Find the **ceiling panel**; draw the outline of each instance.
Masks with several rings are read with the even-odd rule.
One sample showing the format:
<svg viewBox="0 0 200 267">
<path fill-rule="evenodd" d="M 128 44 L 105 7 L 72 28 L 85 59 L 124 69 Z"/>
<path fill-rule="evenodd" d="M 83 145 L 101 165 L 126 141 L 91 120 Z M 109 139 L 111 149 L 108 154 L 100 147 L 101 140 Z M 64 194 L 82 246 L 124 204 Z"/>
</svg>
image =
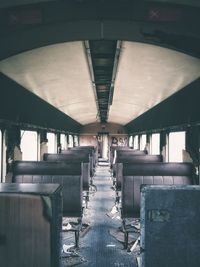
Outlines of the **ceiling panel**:
<svg viewBox="0 0 200 267">
<path fill-rule="evenodd" d="M 109 122 L 119 123 L 124 125 L 173 94 L 199 77 L 200 77 L 200 60 L 176 51 L 152 45 L 133 42 L 123 42 L 122 47 L 114 89 L 113 102 L 112 106 L 110 106 L 110 111 L 108 121 Z"/>
<path fill-rule="evenodd" d="M 99 113 L 99 118 L 101 122 L 105 123 L 107 120 L 109 110 L 109 106 L 111 101 L 113 78 L 114 77 L 113 72 L 114 67 L 117 63 L 116 57 L 117 41 L 115 40 L 94 40 L 89 42 L 89 47 L 91 58 L 93 70 L 94 82 L 96 90 L 96 94 L 98 103 Z"/>
<path fill-rule="evenodd" d="M 96 121 L 97 109 L 95 98 L 90 75 L 87 60 L 85 53 L 84 47 L 82 42 L 68 42 L 44 47 L 26 52 L 20 54 L 9 58 L 0 62 L 0 71 L 27 89 L 40 97 L 49 103 L 53 105 L 80 123 L 85 124 Z"/>
<path fill-rule="evenodd" d="M 40 97 L 77 121 L 84 125 L 90 123 L 99 121 L 94 89 L 92 83 L 84 46 L 82 42 L 68 42 L 44 47 L 19 54 L 4 60 L 0 62 L 0 71 L 27 89 Z M 200 76 L 200 60 L 182 53 L 157 46 L 133 42 L 122 42 L 114 87 L 114 92 L 112 104 L 110 107 L 108 121 L 124 125 L 184 87 Z M 105 83 L 97 84 L 97 97 L 99 97 L 99 105 L 101 105 L 102 117 L 106 118 L 108 106 L 104 99 L 108 100 L 107 87 Z M 101 52 L 95 54 L 94 59 L 103 59 L 109 56 L 101 51 L 101 42 L 97 42 L 98 48 Z M 102 69 L 95 65 L 95 69 L 98 78 L 100 77 Z M 105 77 L 105 65 L 103 71 Z"/>
</svg>

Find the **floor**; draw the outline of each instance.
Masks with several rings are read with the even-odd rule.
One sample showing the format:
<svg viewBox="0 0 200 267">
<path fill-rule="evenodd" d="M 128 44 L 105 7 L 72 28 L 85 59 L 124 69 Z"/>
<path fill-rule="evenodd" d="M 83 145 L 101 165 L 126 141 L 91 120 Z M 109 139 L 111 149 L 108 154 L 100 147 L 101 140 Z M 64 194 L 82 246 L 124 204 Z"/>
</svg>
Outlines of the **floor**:
<svg viewBox="0 0 200 267">
<path fill-rule="evenodd" d="M 134 256 L 132 253 L 128 253 L 127 251 L 123 249 L 123 244 L 114 238 L 110 233 L 110 231 L 118 229 L 121 224 L 121 220 L 117 219 L 113 219 L 108 215 L 112 209 L 114 205 L 115 193 L 112 188 L 111 173 L 108 164 L 101 162 L 99 167 L 97 166 L 95 175 L 94 179 L 94 183 L 97 188 L 97 192 L 92 196 L 90 196 L 90 201 L 88 207 L 84 212 L 83 222 L 89 223 L 90 227 L 89 227 L 87 232 L 84 236 L 80 238 L 80 247 L 78 250 L 74 251 L 74 255 L 73 259 L 69 257 L 65 257 L 65 262 L 63 262 L 63 267 L 68 266 L 72 266 L 77 265 L 83 267 L 104 267 L 109 266 L 122 267 L 124 266 L 129 267 L 136 267 Z M 67 232 L 64 236 L 63 240 L 65 244 L 73 242 L 73 235 L 71 241 L 69 237 Z"/>
</svg>

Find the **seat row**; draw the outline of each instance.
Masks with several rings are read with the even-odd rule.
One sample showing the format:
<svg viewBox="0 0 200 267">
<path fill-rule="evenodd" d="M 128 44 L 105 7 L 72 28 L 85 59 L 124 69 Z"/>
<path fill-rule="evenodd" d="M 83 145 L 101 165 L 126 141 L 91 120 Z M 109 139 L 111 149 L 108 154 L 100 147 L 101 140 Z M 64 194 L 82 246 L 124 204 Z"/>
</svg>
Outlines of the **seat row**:
<svg viewBox="0 0 200 267">
<path fill-rule="evenodd" d="M 41 205 L 43 206 L 42 217 L 49 221 L 54 221 L 48 226 L 50 232 L 54 237 L 56 242 L 60 244 L 60 233 L 57 229 L 61 229 L 60 222 L 62 221 L 62 217 L 73 218 L 77 219 L 77 221 L 70 230 L 75 232 L 75 247 L 78 247 L 79 243 L 79 234 L 81 229 L 83 212 L 83 196 L 86 191 L 86 204 L 89 199 L 89 193 L 90 185 L 93 184 L 92 175 L 94 175 L 95 165 L 95 149 L 92 147 L 80 147 L 82 148 L 71 149 L 68 151 L 64 151 L 60 154 L 44 154 L 44 161 L 17 161 L 13 162 L 12 171 L 12 184 L 1 184 L 0 193 L 0 198 L 7 196 L 10 197 L 14 195 L 22 202 L 25 194 L 38 195 L 40 200 L 42 199 Z M 23 211 L 14 205 L 8 207 L 10 213 L 14 213 L 16 217 L 15 228 L 25 232 L 29 228 L 32 232 L 31 226 L 26 226 L 26 221 L 28 221 L 32 224 L 30 219 L 27 219 L 29 215 L 34 213 L 35 216 L 40 216 L 36 210 L 35 203 L 32 199 L 29 204 L 30 210 L 26 217 L 23 215 Z M 49 249 L 49 255 L 48 252 L 46 261 L 41 264 L 37 264 L 32 266 L 60 266 L 58 264 L 60 252 L 60 248 L 51 253 L 52 249 L 51 245 L 46 244 Z M 52 202 L 54 191 L 60 191 L 61 199 L 56 204 Z M 39 229 L 39 225 L 35 225 L 34 230 L 37 237 L 37 231 L 44 231 Z M 32 265 L 23 265 L 24 260 L 21 259 L 19 265 L 14 266 L 30 266 Z M 5 266 L 10 266 L 5 260 L 0 265 Z M 9 248 L 9 244 L 6 241 L 5 251 Z M 9 200 L 2 203 L 5 207 L 9 201 Z M 23 245 L 27 245 L 24 241 L 20 240 L 24 249 Z M 17 220 L 20 218 L 25 218 L 21 221 Z M 1 242 L 1 232 L 0 234 L 0 244 Z M 7 239 L 6 234 L 3 238 Z M 27 232 L 27 236 L 31 237 Z M 35 238 L 33 234 L 31 238 Z M 51 244 L 50 239 L 48 244 Z M 31 252 L 27 253 L 28 256 Z"/>
<path fill-rule="evenodd" d="M 128 224 L 131 218 L 140 218 L 142 212 L 148 212 L 142 207 L 141 209 L 141 189 L 145 186 L 149 186 L 158 185 L 164 187 L 184 186 L 196 184 L 195 170 L 193 164 L 189 163 L 170 163 L 162 162 L 163 159 L 161 155 L 148 155 L 143 151 L 138 152 L 137 150 L 127 149 L 116 150 L 116 156 L 115 161 L 113 164 L 113 177 L 116 193 L 116 204 L 120 206 L 122 222 L 122 226 L 124 233 L 124 247 L 128 248 L 128 241 L 130 228 Z M 148 215 L 143 214 L 143 217 Z"/>
</svg>

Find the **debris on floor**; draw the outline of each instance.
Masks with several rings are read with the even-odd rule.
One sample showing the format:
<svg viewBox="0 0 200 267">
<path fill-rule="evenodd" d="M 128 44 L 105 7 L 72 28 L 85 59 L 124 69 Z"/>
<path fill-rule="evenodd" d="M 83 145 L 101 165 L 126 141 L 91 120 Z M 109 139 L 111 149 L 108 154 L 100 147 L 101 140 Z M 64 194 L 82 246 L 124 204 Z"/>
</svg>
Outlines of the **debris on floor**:
<svg viewBox="0 0 200 267">
<path fill-rule="evenodd" d="M 114 205 L 111 210 L 112 211 L 107 212 L 106 215 L 112 219 L 115 219 L 120 220 L 121 219 L 120 216 L 119 210 L 118 206 Z"/>
<path fill-rule="evenodd" d="M 62 267 L 74 266 L 82 263 L 88 261 L 85 258 L 80 255 L 79 254 L 75 248 L 74 249 L 74 244 L 67 245 L 63 244 L 63 247 L 61 257 L 61 261 Z"/>
</svg>

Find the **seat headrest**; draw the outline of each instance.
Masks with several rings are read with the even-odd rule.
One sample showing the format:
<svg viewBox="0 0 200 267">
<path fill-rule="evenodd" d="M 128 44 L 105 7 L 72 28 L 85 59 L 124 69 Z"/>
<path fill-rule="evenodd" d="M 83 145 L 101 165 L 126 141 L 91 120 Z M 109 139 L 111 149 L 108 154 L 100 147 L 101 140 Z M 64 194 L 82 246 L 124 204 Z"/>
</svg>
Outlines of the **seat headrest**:
<svg viewBox="0 0 200 267">
<path fill-rule="evenodd" d="M 138 155 L 134 154 L 132 155 L 122 154 L 117 157 L 116 162 L 121 163 L 129 163 L 146 162 L 162 162 L 163 160 L 163 159 L 162 155 Z"/>
<path fill-rule="evenodd" d="M 62 149 L 61 154 L 75 154 L 78 155 L 76 154 L 83 155 L 89 155 L 93 152 L 92 151 L 87 149 L 88 150 L 82 149 L 70 149 L 66 150 L 63 150 Z"/>
<path fill-rule="evenodd" d="M 146 155 L 147 153 L 147 151 L 145 150 L 134 150 L 128 149 L 130 150 L 118 150 L 116 151 L 117 155 L 117 157 L 119 157 L 125 155 Z"/>
<path fill-rule="evenodd" d="M 14 175 L 42 175 L 81 175 L 81 163 L 67 163 L 60 161 L 55 162 L 51 161 L 14 161 L 12 166 L 13 174 Z"/>
<path fill-rule="evenodd" d="M 79 162 L 89 162 L 89 155 L 87 154 L 72 154 L 74 153 L 70 154 L 71 153 L 67 154 L 60 154 L 48 153 L 44 153 L 43 158 L 43 160 L 47 161 L 51 160 L 49 161 L 62 161 Z"/>
<path fill-rule="evenodd" d="M 126 176 L 136 176 L 134 175 L 141 176 L 193 176 L 194 174 L 194 168 L 193 164 L 189 163 L 165 163 L 156 162 L 152 163 L 133 163 L 135 164 L 125 163 L 123 165 L 123 175 Z"/>
</svg>

